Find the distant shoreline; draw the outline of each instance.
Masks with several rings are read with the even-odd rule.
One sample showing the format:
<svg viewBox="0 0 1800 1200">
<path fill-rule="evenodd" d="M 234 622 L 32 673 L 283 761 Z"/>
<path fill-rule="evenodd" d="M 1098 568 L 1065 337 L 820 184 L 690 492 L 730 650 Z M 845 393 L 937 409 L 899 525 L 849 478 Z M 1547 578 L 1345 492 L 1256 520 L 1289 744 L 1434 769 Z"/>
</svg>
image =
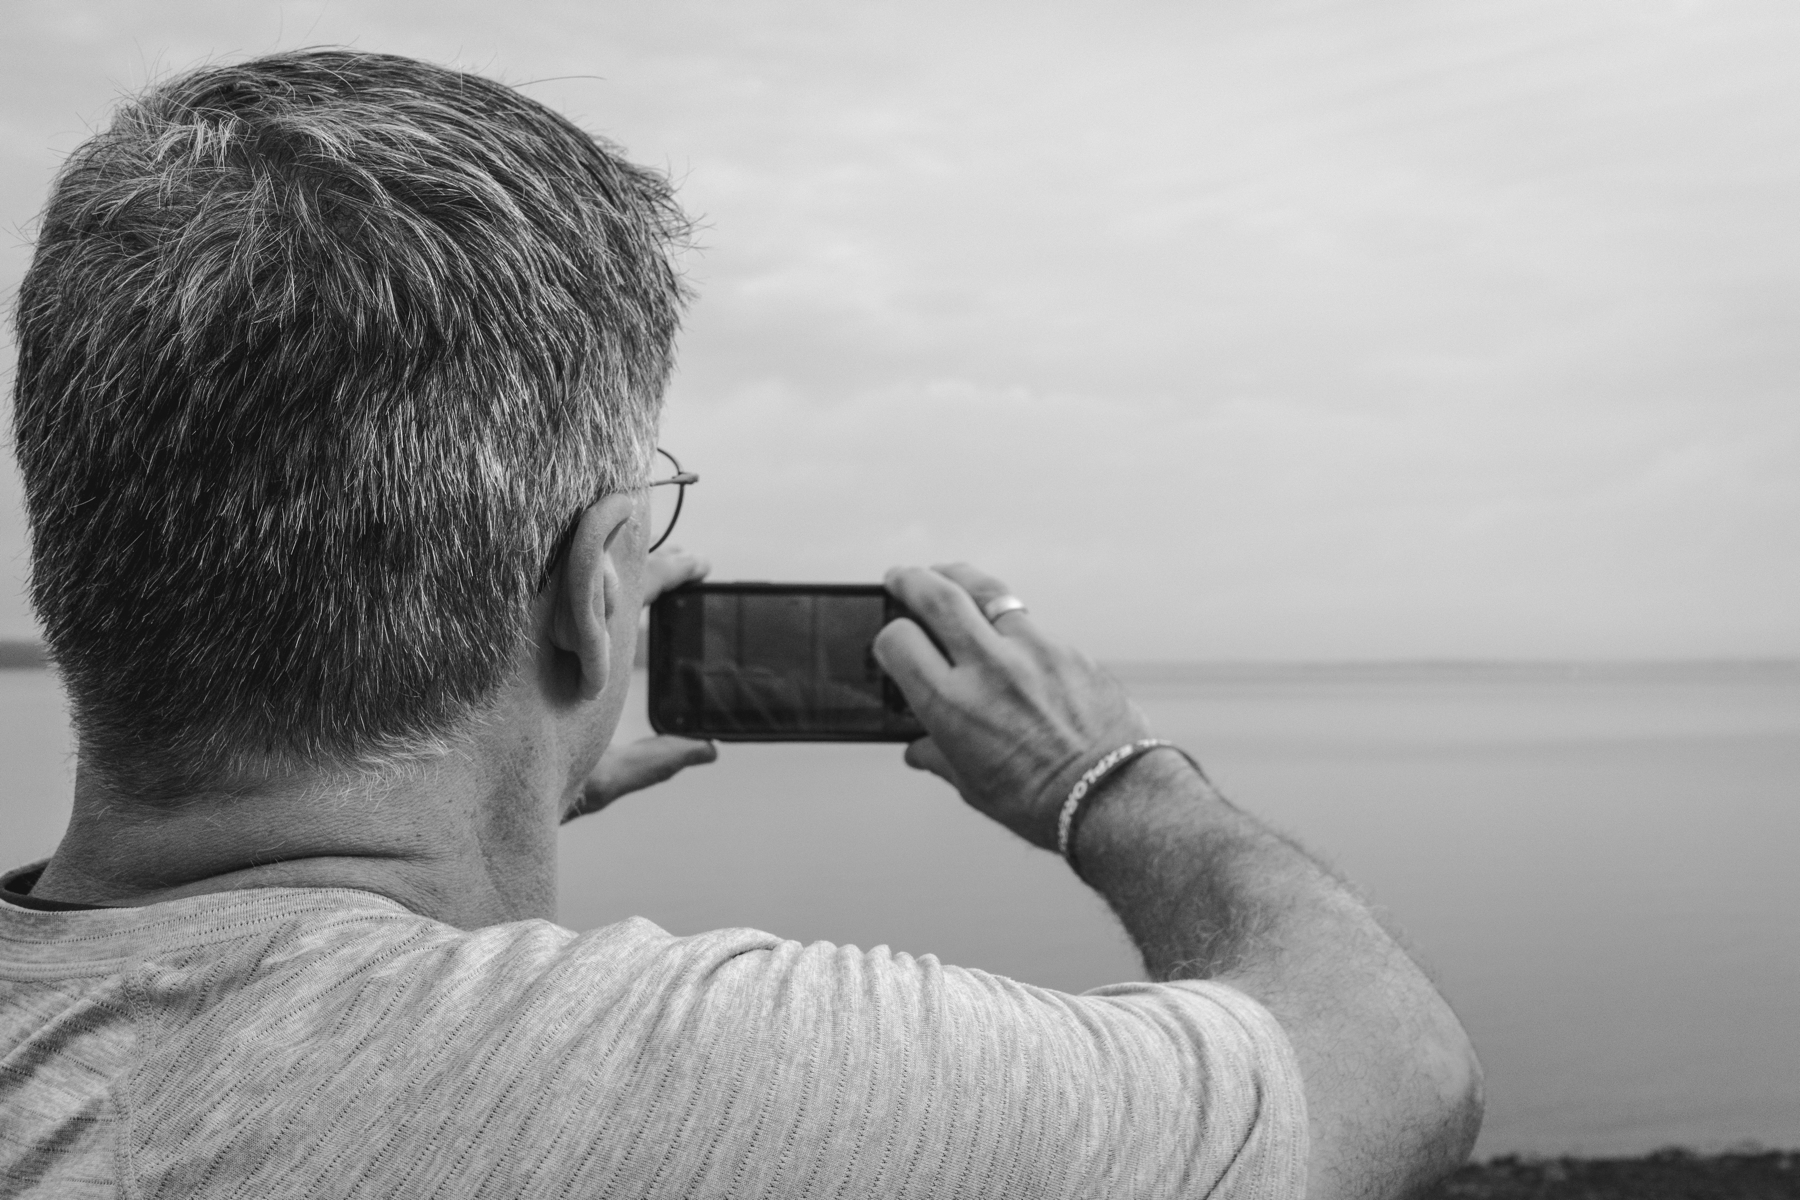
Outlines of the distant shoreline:
<svg viewBox="0 0 1800 1200">
<path fill-rule="evenodd" d="M 48 659 L 43 647 L 40 643 L 28 641 L 10 640 L 0 640 L 0 669 L 40 669 L 48 666 Z"/>
</svg>

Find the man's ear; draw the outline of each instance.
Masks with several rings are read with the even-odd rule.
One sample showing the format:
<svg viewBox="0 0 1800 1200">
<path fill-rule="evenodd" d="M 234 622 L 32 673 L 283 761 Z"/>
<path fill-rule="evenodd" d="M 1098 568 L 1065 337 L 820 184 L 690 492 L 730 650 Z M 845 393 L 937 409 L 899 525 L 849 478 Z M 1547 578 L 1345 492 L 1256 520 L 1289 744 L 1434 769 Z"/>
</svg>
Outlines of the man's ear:
<svg viewBox="0 0 1800 1200">
<path fill-rule="evenodd" d="M 630 670 L 630 660 L 617 664 L 609 631 L 620 605 L 626 602 L 616 555 L 628 544 L 636 504 L 629 495 L 615 494 L 602 498 L 583 512 L 568 546 L 560 570 L 554 574 L 550 630 L 551 642 L 559 649 L 575 656 L 579 665 L 579 694 L 584 701 L 599 697 L 615 669 Z"/>
</svg>

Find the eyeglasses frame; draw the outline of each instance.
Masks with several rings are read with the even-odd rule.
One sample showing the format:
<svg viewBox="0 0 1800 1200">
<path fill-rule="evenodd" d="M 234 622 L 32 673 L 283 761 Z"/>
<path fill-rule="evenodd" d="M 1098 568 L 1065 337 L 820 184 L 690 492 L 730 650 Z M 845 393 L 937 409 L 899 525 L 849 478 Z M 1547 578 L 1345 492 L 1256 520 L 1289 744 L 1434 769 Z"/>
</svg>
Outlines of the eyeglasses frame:
<svg viewBox="0 0 1800 1200">
<path fill-rule="evenodd" d="M 677 472 L 669 478 L 651 481 L 645 485 L 646 489 L 664 486 L 674 486 L 678 488 L 674 511 L 667 526 L 659 537 L 648 548 L 647 552 L 654 552 L 668 540 L 677 524 L 684 504 L 686 488 L 698 482 L 699 477 L 696 473 L 685 471 L 674 455 L 659 446 L 655 452 L 668 460 Z"/>
<path fill-rule="evenodd" d="M 685 500 L 686 488 L 698 482 L 699 476 L 695 473 L 683 470 L 675 456 L 659 446 L 654 452 L 669 460 L 675 469 L 675 474 L 667 478 L 650 481 L 644 485 L 645 489 L 664 486 L 674 486 L 678 488 L 675 510 L 662 534 L 647 548 L 646 553 L 654 552 L 668 540 L 678 522 Z M 547 586 L 579 523 L 581 512 L 578 511 L 571 519 L 567 529 L 558 540 L 549 559 L 539 577 L 537 588 L 540 592 Z"/>
</svg>

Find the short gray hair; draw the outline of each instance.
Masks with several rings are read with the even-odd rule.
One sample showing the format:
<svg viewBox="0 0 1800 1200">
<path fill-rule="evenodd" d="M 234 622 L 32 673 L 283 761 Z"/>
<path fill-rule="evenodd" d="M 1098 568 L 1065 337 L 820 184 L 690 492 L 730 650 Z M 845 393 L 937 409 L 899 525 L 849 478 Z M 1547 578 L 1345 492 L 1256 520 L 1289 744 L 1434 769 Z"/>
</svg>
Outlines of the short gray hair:
<svg viewBox="0 0 1800 1200">
<path fill-rule="evenodd" d="M 600 496 L 641 485 L 646 476 L 685 291 L 671 258 L 688 230 L 667 182 L 535 101 L 491 80 L 399 57 L 330 49 L 290 53 L 187 73 L 122 104 L 109 126 L 77 150 L 56 179 L 18 304 L 14 431 L 32 529 L 32 596 L 71 699 L 85 760 L 121 791 L 154 800 L 281 765 L 366 765 L 438 742 L 492 697 L 521 650 L 530 605 L 576 514 Z"/>
</svg>

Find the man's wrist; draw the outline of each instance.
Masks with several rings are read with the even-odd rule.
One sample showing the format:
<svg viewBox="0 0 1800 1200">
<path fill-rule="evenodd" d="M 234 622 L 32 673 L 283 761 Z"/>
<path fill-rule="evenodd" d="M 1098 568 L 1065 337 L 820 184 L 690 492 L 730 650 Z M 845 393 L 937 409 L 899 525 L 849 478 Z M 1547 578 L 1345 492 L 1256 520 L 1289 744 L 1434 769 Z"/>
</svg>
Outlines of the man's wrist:
<svg viewBox="0 0 1800 1200">
<path fill-rule="evenodd" d="M 1108 787 L 1128 765 L 1141 756 L 1159 749 L 1174 750 L 1198 769 L 1198 765 L 1183 750 L 1164 739 L 1146 737 L 1124 743 L 1105 753 L 1087 767 L 1064 798 L 1057 817 L 1055 848 L 1077 875 L 1082 873 L 1075 845 L 1075 831 L 1096 802 L 1102 798 Z"/>
<path fill-rule="evenodd" d="M 1188 757 L 1175 748 L 1160 747 L 1126 762 L 1110 777 L 1071 833 L 1071 847 L 1084 879 L 1099 890 L 1120 872 L 1140 877 L 1149 857 L 1179 834 L 1192 834 L 1199 827 L 1216 823 L 1225 828 L 1243 819 Z"/>
</svg>

